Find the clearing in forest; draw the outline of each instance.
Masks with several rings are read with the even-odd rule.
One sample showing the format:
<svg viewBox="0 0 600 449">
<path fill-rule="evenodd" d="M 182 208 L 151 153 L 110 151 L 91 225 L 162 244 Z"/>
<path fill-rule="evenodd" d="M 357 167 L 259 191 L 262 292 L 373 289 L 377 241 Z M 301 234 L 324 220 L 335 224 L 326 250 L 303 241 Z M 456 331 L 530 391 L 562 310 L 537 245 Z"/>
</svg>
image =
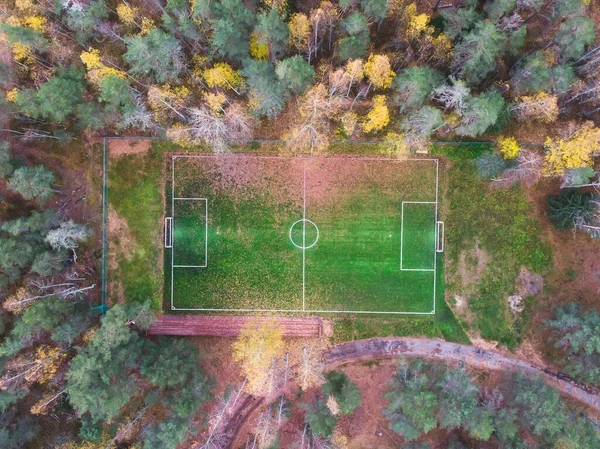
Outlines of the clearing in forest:
<svg viewBox="0 0 600 449">
<path fill-rule="evenodd" d="M 204 311 L 336 312 L 359 313 L 435 314 L 437 252 L 442 250 L 444 224 L 438 221 L 438 161 L 434 159 L 410 159 L 402 161 L 393 159 L 352 157 L 286 157 L 237 154 L 213 155 L 189 154 L 170 156 L 167 169 L 165 229 L 165 300 L 171 310 Z"/>
</svg>

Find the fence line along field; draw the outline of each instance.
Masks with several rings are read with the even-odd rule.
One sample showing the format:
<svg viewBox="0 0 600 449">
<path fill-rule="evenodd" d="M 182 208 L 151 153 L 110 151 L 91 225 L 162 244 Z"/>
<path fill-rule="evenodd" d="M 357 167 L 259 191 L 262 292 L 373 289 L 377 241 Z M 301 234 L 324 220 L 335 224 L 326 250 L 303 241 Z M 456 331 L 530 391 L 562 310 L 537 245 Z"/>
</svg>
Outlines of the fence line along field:
<svg viewBox="0 0 600 449">
<path fill-rule="evenodd" d="M 346 157 L 286 157 L 237 154 L 215 155 L 186 153 L 167 156 L 164 268 L 164 297 L 166 310 L 205 311 L 247 311 L 430 314 L 435 313 L 437 226 L 438 161 L 434 159 L 397 159 Z"/>
</svg>

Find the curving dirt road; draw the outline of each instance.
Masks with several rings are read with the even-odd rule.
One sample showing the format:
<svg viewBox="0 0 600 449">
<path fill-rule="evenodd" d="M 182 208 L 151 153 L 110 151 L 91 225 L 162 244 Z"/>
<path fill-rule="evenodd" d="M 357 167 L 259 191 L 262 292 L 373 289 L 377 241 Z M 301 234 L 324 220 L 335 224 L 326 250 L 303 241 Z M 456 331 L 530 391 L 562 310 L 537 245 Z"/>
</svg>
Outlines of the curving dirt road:
<svg viewBox="0 0 600 449">
<path fill-rule="evenodd" d="M 600 413 L 600 392 L 577 383 L 568 377 L 558 373 L 554 373 L 530 363 L 507 357 L 495 351 L 484 350 L 475 346 L 463 345 L 436 339 L 401 337 L 389 337 L 355 341 L 339 344 L 332 347 L 324 353 L 325 370 L 331 370 L 348 363 L 369 361 L 381 359 L 393 359 L 402 357 L 413 358 L 424 358 L 430 360 L 437 360 L 448 363 L 463 363 L 474 368 L 486 370 L 518 370 L 535 375 L 541 375 L 546 382 L 565 394 L 585 404 L 590 408 Z M 263 402 L 263 398 L 248 396 L 232 414 L 232 418 L 226 426 L 227 443 L 225 447 L 231 448 L 237 436 L 243 425 Z"/>
<path fill-rule="evenodd" d="M 431 360 L 439 360 L 445 362 L 462 362 L 474 368 L 486 370 L 518 370 L 536 375 L 540 375 L 550 384 L 565 394 L 584 403 L 593 409 L 600 413 L 600 392 L 577 383 L 569 377 L 559 373 L 554 373 L 537 366 L 520 360 L 507 357 L 497 352 L 484 350 L 475 346 L 462 345 L 435 339 L 400 337 L 391 337 L 387 338 L 376 338 L 343 343 L 330 348 L 325 354 L 326 369 L 332 369 L 342 364 L 360 361 L 366 361 L 387 358 L 397 358 L 401 357 L 424 358 Z"/>
</svg>

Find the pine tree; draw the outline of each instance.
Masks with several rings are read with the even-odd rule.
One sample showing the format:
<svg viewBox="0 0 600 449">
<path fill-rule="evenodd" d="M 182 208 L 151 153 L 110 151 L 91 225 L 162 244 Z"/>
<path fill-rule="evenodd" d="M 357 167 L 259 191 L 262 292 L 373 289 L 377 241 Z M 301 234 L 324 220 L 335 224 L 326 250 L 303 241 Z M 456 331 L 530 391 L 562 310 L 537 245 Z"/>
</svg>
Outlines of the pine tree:
<svg viewBox="0 0 600 449">
<path fill-rule="evenodd" d="M 184 60 L 184 55 L 181 46 L 175 37 L 169 35 L 158 29 L 153 29 L 146 35 L 136 35 L 124 38 L 127 49 L 123 57 L 130 66 L 129 73 L 134 76 L 138 76 L 146 78 L 159 83 L 163 83 L 177 79 L 182 72 L 186 67 Z"/>
</svg>

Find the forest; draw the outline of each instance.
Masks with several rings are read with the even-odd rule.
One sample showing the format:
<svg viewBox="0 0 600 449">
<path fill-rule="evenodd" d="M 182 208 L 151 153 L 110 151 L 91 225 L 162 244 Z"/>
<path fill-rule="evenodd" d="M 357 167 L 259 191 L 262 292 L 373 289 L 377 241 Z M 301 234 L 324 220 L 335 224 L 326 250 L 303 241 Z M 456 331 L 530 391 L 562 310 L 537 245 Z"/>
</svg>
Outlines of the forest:
<svg viewBox="0 0 600 449">
<path fill-rule="evenodd" d="M 600 411 L 574 399 L 561 385 L 570 385 L 597 398 L 600 394 L 600 183 L 597 158 L 600 154 L 600 5 L 594 0 L 69 0 L 0 0 L 0 303 L 0 447 L 68 449 L 251 448 L 600 448 Z M 333 338 L 286 339 L 279 329 L 250 322 L 236 338 L 179 338 L 147 335 L 162 313 L 154 280 L 143 285 L 142 275 L 155 276 L 142 263 L 156 257 L 146 246 L 125 260 L 136 295 L 109 296 L 103 304 L 102 142 L 108 137 L 166 140 L 148 150 L 150 162 L 161 161 L 171 144 L 182 152 L 241 153 L 267 150 L 286 157 L 346 153 L 406 159 L 427 155 L 442 159 L 442 209 L 447 226 L 444 311 L 432 321 L 405 318 L 331 318 Z M 540 374 L 488 370 L 430 357 L 364 361 L 332 366 L 331 357 L 337 345 L 373 337 L 439 338 L 535 364 Z M 119 204 L 132 215 L 116 217 L 120 227 L 147 234 L 148 221 L 136 216 L 136 195 L 163 198 L 157 184 L 163 175 L 126 153 L 113 192 L 131 191 Z M 148 183 L 133 184 L 129 171 Z"/>
</svg>

